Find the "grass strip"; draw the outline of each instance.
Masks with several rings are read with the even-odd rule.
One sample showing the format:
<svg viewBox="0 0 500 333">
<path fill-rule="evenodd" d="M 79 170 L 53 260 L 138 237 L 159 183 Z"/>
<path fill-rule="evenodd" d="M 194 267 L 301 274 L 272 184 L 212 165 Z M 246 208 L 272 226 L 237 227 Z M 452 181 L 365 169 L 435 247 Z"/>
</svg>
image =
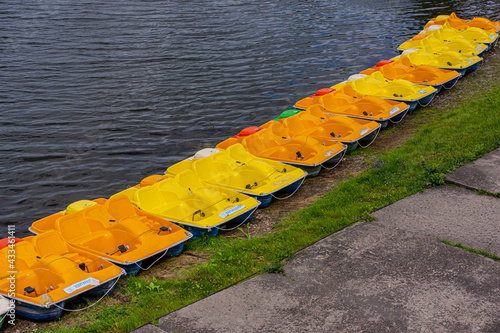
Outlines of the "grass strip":
<svg viewBox="0 0 500 333">
<path fill-rule="evenodd" d="M 491 253 L 485 250 L 481 250 L 474 248 L 462 245 L 460 242 L 454 243 L 450 241 L 444 239 L 440 239 L 438 238 L 439 241 L 447 245 L 459 248 L 470 252 L 492 259 L 496 261 L 500 261 L 500 257 L 495 254 L 496 253 Z"/>
<path fill-rule="evenodd" d="M 78 315 L 68 314 L 63 322 L 42 329 L 43 331 L 66 332 L 127 332 L 145 323 L 209 295 L 257 271 L 281 272 L 282 261 L 291 258 L 296 251 L 349 224 L 360 219 L 369 219 L 370 213 L 432 186 L 444 184 L 446 173 L 474 160 L 499 147 L 500 143 L 500 88 L 496 87 L 487 92 L 481 91 L 470 96 L 460 105 L 444 110 L 432 108 L 419 110 L 417 115 L 409 121 L 415 124 L 414 135 L 402 145 L 389 151 L 377 153 L 370 148 L 354 153 L 364 155 L 372 167 L 355 177 L 341 183 L 306 209 L 293 213 L 276 225 L 272 233 L 259 237 L 248 237 L 240 239 L 219 237 L 215 238 L 204 237 L 198 240 L 189 242 L 186 246 L 187 251 L 209 255 L 210 259 L 186 270 L 182 277 L 175 279 L 159 279 L 142 275 L 126 279 L 104 303 Z"/>
</svg>

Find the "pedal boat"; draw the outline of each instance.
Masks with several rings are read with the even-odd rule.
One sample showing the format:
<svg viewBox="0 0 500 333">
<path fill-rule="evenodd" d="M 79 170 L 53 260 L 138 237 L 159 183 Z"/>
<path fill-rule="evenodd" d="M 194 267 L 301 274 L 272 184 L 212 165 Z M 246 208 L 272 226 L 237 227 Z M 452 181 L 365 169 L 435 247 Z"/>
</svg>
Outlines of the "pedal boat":
<svg viewBox="0 0 500 333">
<path fill-rule="evenodd" d="M 461 76 L 458 72 L 450 70 L 440 69 L 433 66 L 425 65 L 418 65 L 414 64 L 406 57 L 405 57 L 397 61 L 391 60 L 383 60 L 378 62 L 377 65 L 360 72 L 360 74 L 370 75 L 375 72 L 379 71 L 385 77 L 390 80 L 401 79 L 409 81 L 416 84 L 431 86 L 438 90 L 438 93 L 443 87 L 446 89 L 451 89 L 456 83 Z"/>
<path fill-rule="evenodd" d="M 453 11 L 450 15 L 441 15 L 436 17 L 432 19 L 426 24 L 425 29 L 432 25 L 443 25 L 447 23 L 452 27 L 456 29 L 464 30 L 471 27 L 478 28 L 482 29 L 489 32 L 500 32 L 500 22 L 496 21 L 492 21 L 485 18 L 479 17 L 475 17 L 471 20 L 462 19 L 457 16 Z"/>
<path fill-rule="evenodd" d="M 396 61 L 400 59 L 407 58 L 413 63 L 417 65 L 427 65 L 436 67 L 442 69 L 457 71 L 462 76 L 468 73 L 474 72 L 479 66 L 482 60 L 482 58 L 475 56 L 464 56 L 454 52 L 446 52 L 439 54 L 428 53 L 425 49 L 408 49 L 402 53 L 402 54 L 391 59 Z"/>
<path fill-rule="evenodd" d="M 78 249 L 82 249 L 107 260 L 124 269 L 128 275 L 134 276 L 142 269 L 150 268 L 149 262 L 154 260 L 154 262 L 166 256 L 178 256 L 182 250 L 184 242 L 193 237 L 190 233 L 175 224 L 142 211 L 133 205 L 125 195 L 116 195 L 109 199 L 81 200 L 71 204 L 67 209 L 34 222 L 29 230 L 34 233 L 41 234 L 51 230 L 56 230 L 71 245 Z"/>
<path fill-rule="evenodd" d="M 26 318 L 49 321 L 59 319 L 66 302 L 79 296 L 102 297 L 111 291 L 120 276 L 126 274 L 122 269 L 97 255 L 74 246 L 65 241 L 58 232 L 52 230 L 40 235 L 27 237 L 14 245 L 15 255 L 15 262 L 12 267 L 12 260 L 9 256 L 9 246 L 0 250 L 0 294 L 15 302 L 15 313 Z M 11 292 L 11 274 L 15 274 L 15 293 Z"/>
<path fill-rule="evenodd" d="M 314 95 L 305 98 L 297 102 L 294 107 L 298 109 L 305 109 L 318 104 L 322 107 L 324 112 L 328 112 L 330 114 L 341 115 L 354 118 L 375 121 L 381 124 L 381 129 L 385 129 L 390 122 L 396 123 L 402 120 L 408 111 L 410 107 L 405 103 L 387 100 L 374 96 L 366 95 L 362 95 L 356 92 L 349 84 L 338 90 L 330 88 L 324 88 L 320 90 Z"/>
<path fill-rule="evenodd" d="M 482 57 L 488 49 L 488 45 L 480 43 L 475 43 L 468 40 L 459 38 L 448 41 L 439 38 L 440 34 L 438 32 L 425 38 L 406 41 L 397 50 L 401 52 L 408 49 L 426 49 L 430 53 L 440 53 L 449 51 L 456 52 L 462 55 L 469 56 L 477 56 Z"/>
<path fill-rule="evenodd" d="M 475 43 L 486 44 L 488 50 L 497 42 L 498 34 L 494 32 L 490 32 L 477 28 L 472 27 L 465 30 L 453 29 L 448 23 L 441 25 L 432 25 L 425 29 L 415 36 L 401 44 L 397 49 L 401 51 L 408 49 L 411 41 L 419 40 L 427 38 L 431 36 L 445 42 L 449 42 L 458 39 L 464 39 L 470 42 Z"/>
<path fill-rule="evenodd" d="M 173 178 L 169 177 L 151 185 L 138 188 L 132 187 L 112 196 L 110 200 L 117 195 L 124 195 L 142 211 L 172 222 L 179 225 L 193 234 L 193 239 L 200 238 L 202 234 L 215 237 L 221 229 L 244 223 L 250 220 L 254 212 L 260 204 L 257 200 L 244 194 L 222 187 L 205 184 L 192 169 L 180 172 Z"/>
<path fill-rule="evenodd" d="M 170 177 L 174 177 L 182 171 L 191 170 L 204 182 L 213 186 L 218 186 L 239 192 L 254 198 L 260 202 L 259 208 L 267 207 L 274 197 L 279 199 L 294 194 L 305 179 L 306 174 L 302 169 L 267 159 L 258 158 L 247 152 L 241 144 L 237 143 L 224 150 L 212 149 L 205 149 L 201 150 L 191 157 L 169 167 L 164 174 Z"/>
<path fill-rule="evenodd" d="M 414 111 L 418 104 L 425 106 L 429 104 L 437 93 L 438 91 L 434 87 L 415 84 L 409 81 L 400 79 L 390 80 L 386 78 L 379 72 L 375 72 L 370 75 L 358 74 L 351 75 L 347 80 L 331 87 L 333 89 L 339 89 L 347 85 L 349 85 L 357 92 L 363 95 L 369 95 L 407 104 L 409 108 L 408 112 Z"/>
<path fill-rule="evenodd" d="M 330 169 L 338 164 L 345 154 L 347 146 L 334 141 L 329 141 L 321 142 L 315 139 L 308 137 L 296 137 L 292 139 L 287 137 L 283 137 L 275 134 L 271 128 L 250 127 L 241 131 L 240 133 L 220 143 L 215 147 L 218 149 L 226 149 L 237 143 L 241 143 L 245 149 L 251 154 L 260 158 L 268 159 L 288 164 L 301 169 L 307 172 L 307 177 L 313 177 L 318 175 L 322 168 Z"/>
<path fill-rule="evenodd" d="M 326 119 L 323 111 L 319 108 L 310 108 L 306 111 L 296 109 L 284 111 L 279 117 L 273 120 L 281 123 L 287 131 L 287 135 L 291 137 L 298 135 L 313 137 L 319 141 L 326 140 L 333 140 L 347 145 L 347 149 L 346 153 L 352 152 L 359 146 L 364 148 L 370 145 L 374 140 L 380 131 L 381 125 L 374 121 L 351 118 L 343 116 L 332 116 Z M 270 122 L 261 126 L 266 127 Z"/>
<path fill-rule="evenodd" d="M 7 315 L 7 314 L 10 310 L 10 305 L 11 307 L 9 300 L 0 295 L 0 328 L 1 330 L 4 321 Z"/>
</svg>

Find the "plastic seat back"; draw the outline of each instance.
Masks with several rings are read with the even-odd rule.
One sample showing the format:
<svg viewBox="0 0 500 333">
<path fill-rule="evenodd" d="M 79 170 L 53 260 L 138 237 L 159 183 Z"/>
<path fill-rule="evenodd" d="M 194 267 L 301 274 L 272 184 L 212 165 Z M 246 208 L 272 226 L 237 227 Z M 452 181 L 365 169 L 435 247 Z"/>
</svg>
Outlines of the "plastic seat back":
<svg viewBox="0 0 500 333">
<path fill-rule="evenodd" d="M 196 174 L 196 173 L 191 170 L 187 170 L 178 174 L 175 178 L 175 179 L 183 188 L 188 189 L 188 191 L 192 192 L 198 189 L 205 187 L 201 180 L 200 179 Z"/>
<path fill-rule="evenodd" d="M 136 216 L 136 209 L 129 199 L 124 195 L 118 195 L 112 197 L 106 202 L 105 206 L 109 212 L 114 218 L 114 219 L 119 220 L 126 217 L 131 217 Z"/>
<path fill-rule="evenodd" d="M 67 215 L 63 216 L 58 219 L 55 224 L 55 229 L 60 232 L 63 238 L 71 242 L 83 237 L 91 234 L 91 230 L 89 225 L 80 212 Z"/>
<path fill-rule="evenodd" d="M 226 151 L 234 160 L 241 162 L 245 162 L 255 158 L 255 157 L 248 152 L 244 147 L 242 144 L 235 144 L 228 148 Z"/>
<path fill-rule="evenodd" d="M 290 136 L 290 132 L 289 134 L 286 128 L 282 123 L 277 121 L 272 121 L 274 122 L 270 122 L 268 129 L 269 130 L 274 134 L 279 137 L 283 139 L 291 137 Z"/>
<path fill-rule="evenodd" d="M 44 257 L 51 254 L 62 255 L 69 252 L 69 249 L 66 242 L 61 238 L 60 234 L 55 231 L 50 231 L 45 233 L 44 233 L 34 237 L 33 242 L 37 251 L 41 257 Z"/>
<path fill-rule="evenodd" d="M 294 134 L 298 134 L 303 133 L 306 129 L 307 131 L 306 123 L 310 124 L 309 121 L 300 119 L 299 118 L 294 116 L 283 120 L 283 122 L 286 127 L 290 132 Z"/>
<path fill-rule="evenodd" d="M 140 207 L 142 209 L 146 211 L 152 212 L 156 212 L 160 211 L 165 204 L 166 204 L 162 194 L 159 189 L 159 185 L 153 185 L 155 186 L 150 186 L 140 189 L 135 193 L 134 198 L 137 203 Z"/>
<path fill-rule="evenodd" d="M 171 166 L 167 169 L 167 175 L 171 176 L 171 177 L 185 170 L 192 168 L 192 164 L 194 161 L 187 159 L 182 161 L 181 161 Z"/>
<path fill-rule="evenodd" d="M 261 139 L 260 135 L 254 135 L 247 137 L 242 141 L 244 145 L 251 154 L 259 155 L 259 154 L 264 151 L 268 149 L 267 148 L 264 141 Z M 267 128 L 266 130 L 263 131 L 267 131 Z"/>
</svg>

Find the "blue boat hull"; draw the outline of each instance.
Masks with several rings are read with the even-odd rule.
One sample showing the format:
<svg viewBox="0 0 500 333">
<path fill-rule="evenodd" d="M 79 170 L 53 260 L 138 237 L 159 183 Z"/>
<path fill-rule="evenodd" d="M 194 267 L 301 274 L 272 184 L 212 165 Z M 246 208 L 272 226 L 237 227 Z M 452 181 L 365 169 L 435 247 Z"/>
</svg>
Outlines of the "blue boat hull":
<svg viewBox="0 0 500 333">
<path fill-rule="evenodd" d="M 177 257 L 182 253 L 184 246 L 185 241 L 173 247 L 169 248 L 165 256 L 170 257 Z"/>
<path fill-rule="evenodd" d="M 83 294 L 83 296 L 97 298 L 99 298 L 103 296 L 107 293 L 112 291 L 112 288 L 110 291 L 110 289 L 119 277 L 117 277 L 109 281 L 94 288 L 89 290 Z"/>
<path fill-rule="evenodd" d="M 246 194 L 254 198 L 260 202 L 259 209 L 262 208 L 269 206 L 272 200 L 272 196 L 271 194 L 263 195 L 252 195 Z"/>
<path fill-rule="evenodd" d="M 220 228 L 215 227 L 210 229 L 204 228 L 195 227 L 178 223 L 181 227 L 190 232 L 193 236 L 191 239 L 196 239 L 200 238 L 203 234 L 209 237 L 213 237 L 217 236 L 219 229 Z"/>
<path fill-rule="evenodd" d="M 52 306 L 48 308 L 36 306 L 31 304 L 16 300 L 15 303 L 15 310 L 16 314 L 27 318 L 35 320 L 48 321 L 57 320 L 61 315 L 62 311 L 63 310 L 55 306 Z M 65 301 L 57 303 L 57 305 L 62 308 L 64 307 Z"/>
<path fill-rule="evenodd" d="M 444 83 L 442 86 L 447 89 L 449 89 L 453 87 L 456 83 L 459 80 L 460 76 L 457 76 L 457 77 L 449 81 Z"/>
<path fill-rule="evenodd" d="M 204 235 L 210 237 L 214 237 L 218 235 L 219 229 L 224 231 L 224 227 L 230 229 L 230 228 L 242 223 L 245 221 L 249 222 L 255 210 L 256 209 L 251 209 L 246 212 L 226 222 L 222 227 L 204 228 L 195 227 L 187 225 L 181 224 L 179 223 L 182 227 L 193 234 L 193 237 L 190 239 L 197 239 Z"/>
<path fill-rule="evenodd" d="M 126 264 L 114 263 L 115 264 L 121 268 L 124 269 L 128 277 L 129 276 L 134 276 L 138 274 L 140 270 L 141 264 L 142 266 L 142 261 L 138 261 L 138 262 L 130 264 Z"/>
<path fill-rule="evenodd" d="M 471 73 L 475 71 L 479 66 L 481 62 L 477 62 L 477 63 L 473 65 L 466 68 L 466 73 Z"/>
<path fill-rule="evenodd" d="M 277 190 L 274 194 L 279 197 L 281 196 L 285 196 L 295 192 L 301 185 L 302 183 L 302 178 L 301 178 L 283 188 L 278 191 Z"/>
<path fill-rule="evenodd" d="M 233 228 L 238 225 L 244 223 L 249 222 L 251 219 L 255 210 L 256 209 L 252 209 L 238 216 L 227 222 L 222 226 L 221 226 L 220 230 L 229 229 Z"/>
</svg>

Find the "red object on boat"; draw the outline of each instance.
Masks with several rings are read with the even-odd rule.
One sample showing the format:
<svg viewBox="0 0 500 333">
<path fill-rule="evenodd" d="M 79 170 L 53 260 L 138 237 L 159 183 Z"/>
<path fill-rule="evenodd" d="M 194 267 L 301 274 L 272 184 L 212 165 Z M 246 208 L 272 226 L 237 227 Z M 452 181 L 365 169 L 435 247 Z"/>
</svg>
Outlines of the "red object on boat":
<svg viewBox="0 0 500 333">
<path fill-rule="evenodd" d="M 336 90 L 335 89 L 329 88 L 323 88 L 319 90 L 315 93 L 315 96 L 322 96 L 332 92 Z"/>
<path fill-rule="evenodd" d="M 240 133 L 232 137 L 235 138 L 248 136 L 257 132 L 263 129 L 260 127 L 248 127 L 244 129 L 240 132 Z"/>
<path fill-rule="evenodd" d="M 0 239 L 0 249 L 2 249 L 12 244 L 14 244 L 23 240 L 19 238 L 2 238 L 4 239 Z"/>
<path fill-rule="evenodd" d="M 381 67 L 383 66 L 394 62 L 394 60 L 381 60 L 383 61 L 379 61 L 375 67 Z"/>
</svg>

